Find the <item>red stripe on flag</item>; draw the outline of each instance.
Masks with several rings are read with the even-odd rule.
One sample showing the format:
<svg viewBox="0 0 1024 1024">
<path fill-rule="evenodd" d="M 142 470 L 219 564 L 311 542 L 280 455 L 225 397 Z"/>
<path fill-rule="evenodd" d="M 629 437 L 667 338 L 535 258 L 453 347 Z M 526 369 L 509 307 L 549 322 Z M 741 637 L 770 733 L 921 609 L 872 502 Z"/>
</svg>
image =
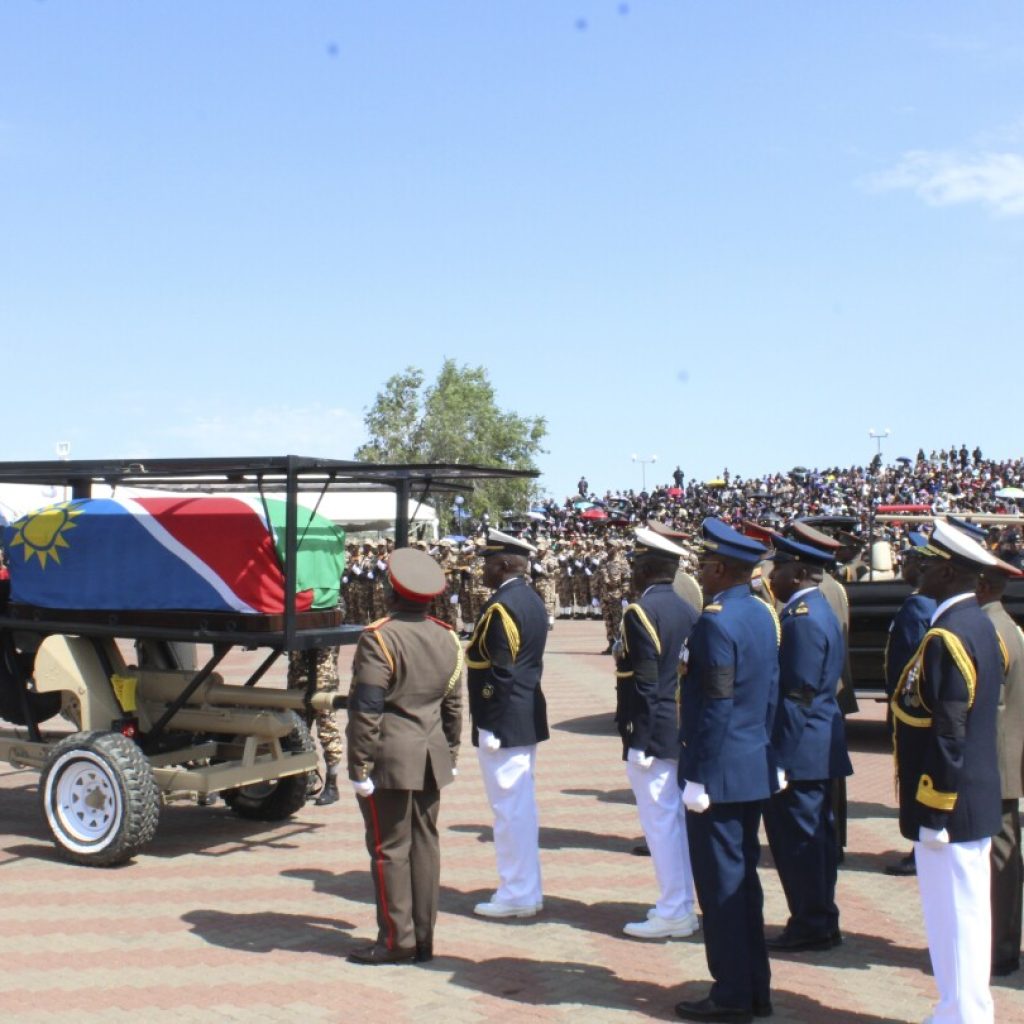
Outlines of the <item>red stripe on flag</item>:
<svg viewBox="0 0 1024 1024">
<path fill-rule="evenodd" d="M 252 508 L 236 498 L 147 498 L 136 499 L 137 504 L 152 515 L 163 529 L 204 563 L 244 602 L 260 613 L 281 613 L 284 605 L 284 576 L 278 562 L 273 540 L 265 524 Z M 312 593 L 306 590 L 296 596 L 296 609 L 302 611 L 311 607 Z"/>
</svg>

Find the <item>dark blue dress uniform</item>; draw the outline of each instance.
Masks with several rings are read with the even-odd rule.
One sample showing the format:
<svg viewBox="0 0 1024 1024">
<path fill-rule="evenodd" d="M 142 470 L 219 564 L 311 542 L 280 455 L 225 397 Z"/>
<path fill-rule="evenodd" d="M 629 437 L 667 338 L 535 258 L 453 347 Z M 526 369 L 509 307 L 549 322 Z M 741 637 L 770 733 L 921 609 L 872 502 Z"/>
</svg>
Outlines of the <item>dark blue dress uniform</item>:
<svg viewBox="0 0 1024 1024">
<path fill-rule="evenodd" d="M 680 655 L 698 616 L 696 611 L 675 593 L 672 583 L 656 583 L 649 587 L 638 601 L 627 606 L 622 621 L 623 650 L 617 664 L 617 703 L 616 720 L 623 743 L 623 760 L 631 747 L 653 757 L 675 760 L 679 752 L 678 702 Z"/>
<path fill-rule="evenodd" d="M 838 855 L 830 780 L 853 774 L 847 750 L 843 717 L 836 699 L 837 683 L 843 672 L 845 648 L 840 624 L 824 596 L 816 586 L 793 597 L 780 614 L 781 630 L 779 702 L 771 740 L 779 768 L 785 772 L 788 787 L 774 796 L 765 810 L 765 829 L 791 914 L 783 936 L 792 941 L 820 940 L 827 945 L 837 940 L 839 915 L 835 902 Z"/>
<path fill-rule="evenodd" d="M 994 627 L 972 595 L 947 608 L 928 631 L 903 673 L 890 703 L 894 721 L 894 748 L 899 789 L 901 835 L 916 842 L 921 827 L 947 830 L 952 843 L 988 838 L 1001 826 L 1001 794 L 996 741 L 996 720 L 1003 674 L 1002 654 Z"/>
<path fill-rule="evenodd" d="M 929 626 L 931 618 L 937 606 L 935 600 L 918 593 L 914 593 L 905 599 L 892 622 L 886 644 L 884 660 L 886 692 L 888 697 L 892 697 L 904 668 L 916 651 Z"/>
<path fill-rule="evenodd" d="M 492 732 L 505 748 L 533 745 L 549 738 L 545 698 L 541 688 L 543 656 L 549 623 L 543 601 L 525 578 L 517 577 L 500 586 L 483 606 L 466 654 L 473 745 L 478 746 L 480 728 Z"/>
<path fill-rule="evenodd" d="M 687 812 L 687 830 L 696 891 L 703 916 L 706 957 L 714 981 L 709 998 L 720 1006 L 746 1009 L 769 1002 L 770 970 L 763 928 L 763 894 L 757 872 L 760 849 L 758 834 L 763 802 L 775 788 L 775 765 L 768 737 L 778 695 L 778 623 L 772 608 L 752 594 L 748 585 L 736 585 L 719 594 L 705 608 L 688 641 L 686 670 L 682 683 L 680 787 L 687 781 L 703 784 L 712 803 L 703 814 Z M 742 553 L 714 539 L 718 552 L 736 558 Z M 722 537 L 722 524 L 718 524 L 714 537 Z M 764 547 L 751 542 L 763 555 Z"/>
</svg>

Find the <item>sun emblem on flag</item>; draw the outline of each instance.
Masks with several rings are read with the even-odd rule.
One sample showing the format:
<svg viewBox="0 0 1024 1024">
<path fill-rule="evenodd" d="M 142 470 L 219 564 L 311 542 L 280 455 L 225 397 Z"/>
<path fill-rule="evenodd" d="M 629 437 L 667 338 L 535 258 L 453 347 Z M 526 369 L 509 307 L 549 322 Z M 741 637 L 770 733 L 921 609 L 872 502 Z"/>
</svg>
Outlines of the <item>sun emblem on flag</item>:
<svg viewBox="0 0 1024 1024">
<path fill-rule="evenodd" d="M 45 569 L 49 558 L 60 565 L 60 549 L 70 547 L 64 535 L 77 525 L 72 521 L 83 512 L 72 502 L 62 502 L 26 516 L 12 525 L 15 534 L 10 543 L 10 549 L 23 546 L 25 562 L 37 556 L 41 567 Z"/>
</svg>

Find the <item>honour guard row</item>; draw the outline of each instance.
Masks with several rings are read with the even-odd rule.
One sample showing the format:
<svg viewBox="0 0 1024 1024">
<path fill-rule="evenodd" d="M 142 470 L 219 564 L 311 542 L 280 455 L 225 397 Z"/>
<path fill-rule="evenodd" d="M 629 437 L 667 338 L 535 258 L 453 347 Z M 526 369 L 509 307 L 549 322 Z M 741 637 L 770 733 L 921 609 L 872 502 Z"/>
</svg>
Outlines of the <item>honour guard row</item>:
<svg viewBox="0 0 1024 1024">
<path fill-rule="evenodd" d="M 612 645 L 616 683 L 616 718 L 625 770 L 652 862 L 659 895 L 644 920 L 623 923 L 625 935 L 642 941 L 702 934 L 712 985 L 705 998 L 678 1003 L 676 1013 L 688 1021 L 747 1021 L 772 1015 L 770 953 L 830 950 L 842 942 L 836 888 L 846 778 L 851 774 L 840 697 L 849 684 L 843 605 L 829 589 L 836 542 L 799 524 L 781 534 L 752 528 L 753 537 L 710 517 L 690 544 L 696 572 L 687 572 L 686 537 L 666 527 L 635 529 Z M 544 909 L 534 778 L 538 745 L 550 737 L 541 675 L 545 643 L 554 615 L 534 567 L 548 554 L 523 539 L 491 529 L 478 559 L 486 599 L 478 599 L 465 652 L 457 637 L 462 621 L 442 557 L 412 548 L 381 554 L 386 614 L 367 627 L 356 648 L 349 699 L 348 774 L 363 811 L 378 912 L 377 941 L 350 954 L 354 963 L 375 964 L 431 959 L 439 874 L 437 820 L 440 792 L 456 772 L 461 722 L 461 674 L 466 664 L 472 737 L 493 819 L 497 887 L 473 912 L 490 919 L 532 918 Z M 929 537 L 915 535 L 911 574 L 918 589 L 894 622 L 886 656 L 902 833 L 912 844 L 938 998 L 932 1021 L 992 1021 L 989 969 L 1004 973 L 1020 965 L 1021 864 L 1018 815 L 1024 739 L 1024 640 L 998 601 L 1007 579 L 1020 571 L 993 555 L 959 523 L 939 522 Z M 759 866 L 761 820 L 790 913 L 782 932 L 766 938 Z"/>
</svg>

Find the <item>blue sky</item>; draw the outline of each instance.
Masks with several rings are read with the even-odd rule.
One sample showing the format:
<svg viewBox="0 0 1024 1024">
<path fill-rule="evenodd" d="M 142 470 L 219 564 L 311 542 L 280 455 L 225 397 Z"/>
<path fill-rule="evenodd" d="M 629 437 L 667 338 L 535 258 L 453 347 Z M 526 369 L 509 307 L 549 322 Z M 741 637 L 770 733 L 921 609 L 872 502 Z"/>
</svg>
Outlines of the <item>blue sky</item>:
<svg viewBox="0 0 1024 1024">
<path fill-rule="evenodd" d="M 363 438 L 362 417 L 388 376 L 412 364 L 433 378 L 445 358 L 487 367 L 502 407 L 549 420 L 542 484 L 561 497 L 584 471 L 594 488 L 640 485 L 644 456 L 648 485 L 681 464 L 688 476 L 866 462 L 877 448 L 867 430 L 892 429 L 882 451 L 888 458 L 963 441 L 999 457 L 1024 455 L 1020 405 L 1024 296 L 1024 4 L 858 0 L 630 0 L 337 0 L 333 2 L 5 0 L 0 10 L 0 341 L 5 360 L 3 459 L 53 458 L 55 441 L 70 440 L 73 458 L 306 453 L 347 459 Z"/>
</svg>

